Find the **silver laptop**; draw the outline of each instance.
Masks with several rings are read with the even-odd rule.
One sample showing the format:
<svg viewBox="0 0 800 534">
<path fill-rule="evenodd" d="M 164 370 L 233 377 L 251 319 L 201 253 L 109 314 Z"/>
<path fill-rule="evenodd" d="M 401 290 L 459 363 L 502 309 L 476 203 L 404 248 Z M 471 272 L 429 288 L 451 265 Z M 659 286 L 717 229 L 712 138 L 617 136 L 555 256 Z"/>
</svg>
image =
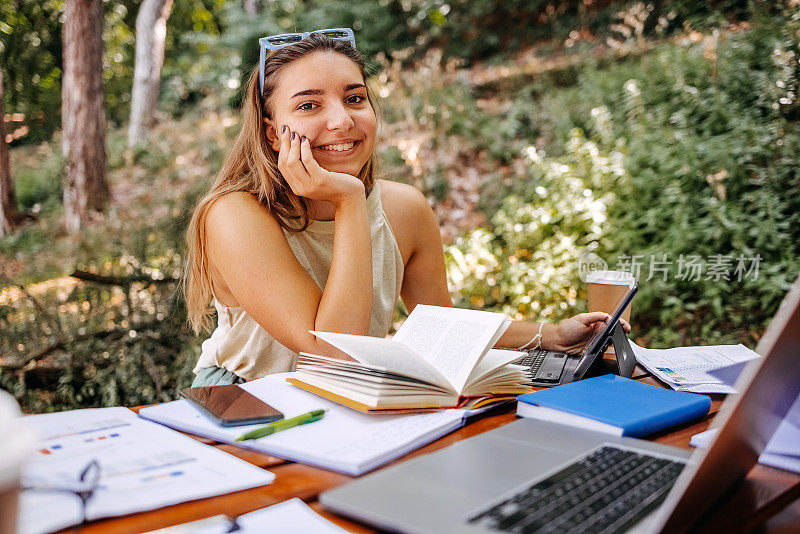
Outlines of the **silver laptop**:
<svg viewBox="0 0 800 534">
<path fill-rule="evenodd" d="M 749 472 L 800 391 L 800 278 L 794 283 L 756 350 L 764 356 L 747 366 L 737 382 L 738 394 L 728 396 L 713 424 L 720 430 L 709 448 L 693 452 L 637 439 L 618 437 L 556 424 L 522 419 L 438 451 L 383 470 L 322 494 L 320 500 L 328 510 L 392 531 L 430 533 L 455 532 L 686 532 Z"/>
</svg>

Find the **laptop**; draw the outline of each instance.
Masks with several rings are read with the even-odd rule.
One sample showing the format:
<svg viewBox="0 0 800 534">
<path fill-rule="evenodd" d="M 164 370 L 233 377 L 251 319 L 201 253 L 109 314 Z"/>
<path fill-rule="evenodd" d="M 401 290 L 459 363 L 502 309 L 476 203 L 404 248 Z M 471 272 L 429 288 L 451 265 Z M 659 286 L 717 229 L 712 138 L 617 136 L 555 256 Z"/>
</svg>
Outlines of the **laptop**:
<svg viewBox="0 0 800 534">
<path fill-rule="evenodd" d="M 539 349 L 528 350 L 526 356 L 512 363 L 529 367 L 530 386 L 549 387 L 580 380 L 586 377 L 612 373 L 628 378 L 632 376 L 636 363 L 635 356 L 619 319 L 632 301 L 638 289 L 634 284 L 618 301 L 604 329 L 600 330 L 587 342 L 583 351 L 579 354 Z M 609 362 L 603 361 L 603 354 L 610 344 L 613 344 L 616 356 L 613 369 L 609 367 Z"/>
<path fill-rule="evenodd" d="M 518 419 L 512 423 L 459 442 L 445 449 L 395 465 L 320 495 L 320 502 L 329 510 L 391 531 L 429 533 L 458 532 L 594 532 L 687 532 L 749 472 L 800 391 L 800 365 L 796 364 L 800 349 L 800 281 L 798 277 L 756 349 L 763 356 L 749 364 L 736 383 L 738 394 L 729 395 L 711 426 L 720 429 L 709 448 L 691 451 L 655 443 L 528 419 Z"/>
</svg>

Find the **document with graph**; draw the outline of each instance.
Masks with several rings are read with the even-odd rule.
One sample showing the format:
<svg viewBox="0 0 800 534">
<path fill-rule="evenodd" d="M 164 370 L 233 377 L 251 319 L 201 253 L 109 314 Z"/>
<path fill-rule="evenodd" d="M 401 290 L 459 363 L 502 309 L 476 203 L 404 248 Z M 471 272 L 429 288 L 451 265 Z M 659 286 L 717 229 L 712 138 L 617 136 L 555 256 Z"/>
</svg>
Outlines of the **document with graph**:
<svg viewBox="0 0 800 534">
<path fill-rule="evenodd" d="M 20 510 L 20 532 L 33 533 L 50 532 L 81 523 L 84 517 L 84 509 L 80 495 L 87 496 L 85 515 L 88 520 L 137 512 L 268 484 L 274 480 L 273 474 L 228 454 L 159 425 L 143 420 L 127 408 L 115 407 L 26 416 L 25 420 L 38 438 L 37 449 L 23 471 Z"/>
<path fill-rule="evenodd" d="M 700 393 L 732 393 L 736 392 L 733 382 L 728 383 L 714 372 L 722 368 L 756 359 L 759 355 L 743 345 L 718 345 L 683 347 L 664 349 L 649 349 L 630 343 L 635 355 L 637 362 L 659 379 L 677 391 Z"/>
</svg>

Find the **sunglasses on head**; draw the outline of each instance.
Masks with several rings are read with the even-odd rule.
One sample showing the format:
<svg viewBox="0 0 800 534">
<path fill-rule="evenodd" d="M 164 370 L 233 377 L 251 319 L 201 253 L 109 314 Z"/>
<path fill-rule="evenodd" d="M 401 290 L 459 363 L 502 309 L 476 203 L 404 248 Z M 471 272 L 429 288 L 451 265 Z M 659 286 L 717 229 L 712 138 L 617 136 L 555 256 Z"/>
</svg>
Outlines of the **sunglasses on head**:
<svg viewBox="0 0 800 534">
<path fill-rule="evenodd" d="M 322 35 L 334 39 L 348 41 L 355 48 L 355 39 L 353 30 L 349 28 L 331 28 L 305 32 L 299 32 L 282 34 L 259 38 L 260 49 L 259 64 L 259 92 L 263 95 L 264 81 L 264 65 L 267 50 L 274 50 L 282 48 L 298 43 L 313 33 Z"/>
</svg>

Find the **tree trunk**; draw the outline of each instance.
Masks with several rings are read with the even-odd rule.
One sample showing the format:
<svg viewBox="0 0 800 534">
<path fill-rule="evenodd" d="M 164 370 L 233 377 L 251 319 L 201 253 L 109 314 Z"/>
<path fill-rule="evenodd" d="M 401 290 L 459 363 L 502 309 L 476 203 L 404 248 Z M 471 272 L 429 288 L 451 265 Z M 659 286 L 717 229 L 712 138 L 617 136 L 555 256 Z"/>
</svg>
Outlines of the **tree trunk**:
<svg viewBox="0 0 800 534">
<path fill-rule="evenodd" d="M 2 237 L 14 229 L 18 221 L 18 216 L 14 191 L 14 183 L 11 174 L 9 153 L 6 141 L 6 132 L 4 114 L 4 95 L 2 71 L 0 69 L 0 237 Z"/>
<path fill-rule="evenodd" d="M 172 0 L 144 0 L 140 6 L 136 21 L 136 43 L 135 66 L 128 136 L 128 145 L 133 146 L 143 140 L 146 131 L 154 124 L 160 84 L 160 76 L 164 58 L 166 30 L 166 24 L 172 5 Z"/>
<path fill-rule="evenodd" d="M 106 173 L 105 128 L 105 110 L 103 76 L 103 15 L 102 0 L 67 0 L 65 4 L 63 36 L 63 50 L 62 115 L 63 133 L 62 148 L 65 159 L 64 203 L 66 227 L 70 233 L 76 233 L 89 218 L 92 211 L 102 211 L 110 196 Z"/>
<path fill-rule="evenodd" d="M 253 16 L 257 15 L 259 11 L 260 5 L 260 0 L 243 0 L 243 6 L 244 10 L 248 15 Z"/>
</svg>

